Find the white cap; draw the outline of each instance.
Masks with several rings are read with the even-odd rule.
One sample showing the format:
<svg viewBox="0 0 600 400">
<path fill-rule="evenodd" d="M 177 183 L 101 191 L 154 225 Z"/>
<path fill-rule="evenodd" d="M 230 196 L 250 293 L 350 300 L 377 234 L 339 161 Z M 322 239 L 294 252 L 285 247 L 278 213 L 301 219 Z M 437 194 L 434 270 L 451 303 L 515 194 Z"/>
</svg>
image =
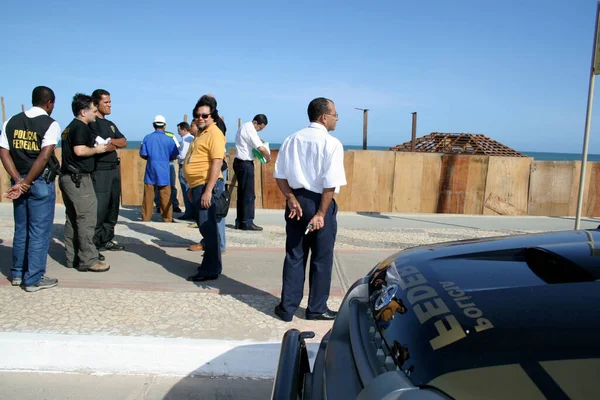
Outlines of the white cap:
<svg viewBox="0 0 600 400">
<path fill-rule="evenodd" d="M 160 115 L 156 115 L 154 119 L 153 123 L 159 125 L 166 125 L 166 121 L 164 116 Z"/>
</svg>

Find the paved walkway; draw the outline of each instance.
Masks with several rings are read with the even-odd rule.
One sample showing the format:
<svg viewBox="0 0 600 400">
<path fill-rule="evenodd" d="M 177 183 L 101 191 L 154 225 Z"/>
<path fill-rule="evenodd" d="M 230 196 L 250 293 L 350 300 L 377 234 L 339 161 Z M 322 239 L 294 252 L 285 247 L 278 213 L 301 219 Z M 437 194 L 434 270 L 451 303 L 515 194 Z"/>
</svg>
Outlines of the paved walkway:
<svg viewBox="0 0 600 400">
<path fill-rule="evenodd" d="M 62 228 L 64 221 L 64 208 L 57 204 L 52 244 L 48 256 L 48 275 L 60 279 L 58 288 L 32 293 L 10 286 L 8 280 L 0 279 L 0 351 L 11 352 L 18 340 L 32 343 L 47 352 L 69 349 L 68 343 L 79 342 L 72 351 L 95 351 L 95 357 L 112 354 L 107 348 L 117 349 L 113 364 L 96 364 L 93 357 L 61 366 L 61 357 L 48 356 L 45 362 L 31 361 L 17 353 L 1 362 L 0 369 L 121 371 L 134 372 L 185 374 L 193 371 L 207 375 L 231 375 L 268 378 L 274 374 L 280 341 L 285 331 L 291 328 L 316 331 L 317 336 L 311 341 L 316 345 L 331 326 L 331 322 L 305 321 L 302 308 L 291 323 L 283 323 L 272 313 L 280 295 L 285 236 L 282 210 L 257 210 L 256 222 L 266 228 L 261 232 L 250 232 L 227 229 L 227 252 L 223 255 L 224 273 L 218 280 L 205 283 L 189 283 L 184 278 L 194 273 L 203 254 L 185 249 L 199 240 L 199 233 L 182 220 L 175 223 L 141 222 L 139 208 L 122 208 L 117 230 L 117 240 L 127 246 L 125 251 L 104 253 L 112 268 L 109 272 L 97 274 L 65 268 Z M 330 304 L 331 309 L 338 308 L 348 287 L 388 255 L 410 246 L 444 241 L 550 230 L 572 229 L 573 222 L 571 218 L 503 217 L 473 216 L 340 213 Z M 183 347 L 198 350 L 198 357 L 190 362 L 173 358 L 179 365 L 169 369 L 151 365 L 154 360 L 138 361 L 139 371 L 118 359 L 130 350 L 131 363 L 136 364 L 136 354 L 143 351 L 152 353 L 152 346 L 171 347 L 171 357 L 178 355 L 180 343 L 165 340 L 193 340 Z M 0 202 L 0 272 L 6 277 L 10 269 L 12 230 L 12 205 Z M 241 343 L 249 350 L 238 354 L 244 359 L 262 353 L 269 364 L 265 370 L 245 361 L 245 368 L 231 367 L 240 360 L 231 357 Z M 583 228 L 596 228 L 600 222 L 595 219 L 583 219 Z M 204 346 L 211 346 L 220 351 L 203 360 Z M 136 337 L 148 338 L 144 348 L 131 348 L 140 341 Z M 169 355 L 162 354 L 159 364 L 165 364 Z M 236 219 L 234 210 L 228 221 Z"/>
</svg>

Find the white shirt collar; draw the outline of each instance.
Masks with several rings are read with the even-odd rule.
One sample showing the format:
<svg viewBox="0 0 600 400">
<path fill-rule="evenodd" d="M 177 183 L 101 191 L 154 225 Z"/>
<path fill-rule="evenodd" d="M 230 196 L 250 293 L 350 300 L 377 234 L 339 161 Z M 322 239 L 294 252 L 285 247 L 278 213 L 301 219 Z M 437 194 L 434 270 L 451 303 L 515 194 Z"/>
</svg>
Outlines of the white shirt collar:
<svg viewBox="0 0 600 400">
<path fill-rule="evenodd" d="M 328 132 L 327 128 L 323 125 L 317 122 L 311 122 L 309 126 L 310 128 L 314 128 L 324 130 L 322 131 Z"/>
<path fill-rule="evenodd" d="M 28 110 L 28 113 L 32 114 L 36 116 L 43 115 L 48 115 L 46 111 L 40 107 L 34 106 Z"/>
</svg>

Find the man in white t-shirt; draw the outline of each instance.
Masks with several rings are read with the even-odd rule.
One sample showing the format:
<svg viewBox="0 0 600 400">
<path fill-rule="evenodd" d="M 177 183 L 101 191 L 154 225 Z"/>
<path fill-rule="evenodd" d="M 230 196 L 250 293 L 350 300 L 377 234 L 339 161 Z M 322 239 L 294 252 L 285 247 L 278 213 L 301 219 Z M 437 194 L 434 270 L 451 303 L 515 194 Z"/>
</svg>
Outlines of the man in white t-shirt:
<svg viewBox="0 0 600 400">
<path fill-rule="evenodd" d="M 305 317 L 310 320 L 333 320 L 338 312 L 330 310 L 327 305 L 331 281 L 335 240 L 337 232 L 337 205 L 333 197 L 346 182 L 343 158 L 344 154 L 341 141 L 328 133 L 335 130 L 338 118 L 334 103 L 327 98 L 318 98 L 311 101 L 308 107 L 309 126 L 289 136 L 280 147 L 276 161 L 274 173 L 278 186 L 286 199 L 286 255 L 284 263 L 281 302 L 275 309 L 275 314 L 286 322 L 290 322 L 302 299 L 306 265 L 309 249 L 311 254 L 310 265 L 310 288 Z"/>
<path fill-rule="evenodd" d="M 237 177 L 237 217 L 235 223 L 235 228 L 244 230 L 259 231 L 264 229 L 254 223 L 255 211 L 255 201 L 254 162 L 255 157 L 252 150 L 257 149 L 263 156 L 268 163 L 270 160 L 270 153 L 257 133 L 265 128 L 268 123 L 267 117 L 263 114 L 258 114 L 253 118 L 252 122 L 248 122 L 242 125 L 237 131 L 235 141 L 237 153 L 233 164 L 233 168 Z"/>
<path fill-rule="evenodd" d="M 181 137 L 181 143 L 179 147 L 179 155 L 177 159 L 179 169 L 178 176 L 185 207 L 185 213 L 178 219 L 190 220 L 195 220 L 192 204 L 188 197 L 189 186 L 185 180 L 183 172 L 183 165 L 190 145 L 195 138 L 189 131 L 191 126 L 185 121 L 178 124 L 178 132 Z"/>
</svg>

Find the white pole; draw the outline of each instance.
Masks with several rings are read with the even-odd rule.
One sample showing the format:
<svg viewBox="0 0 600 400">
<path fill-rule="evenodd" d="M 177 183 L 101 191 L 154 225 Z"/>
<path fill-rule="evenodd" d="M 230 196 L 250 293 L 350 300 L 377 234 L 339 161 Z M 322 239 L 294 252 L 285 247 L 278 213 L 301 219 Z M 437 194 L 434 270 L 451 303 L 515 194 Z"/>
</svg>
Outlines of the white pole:
<svg viewBox="0 0 600 400">
<path fill-rule="evenodd" d="M 585 176 L 588 152 L 589 136 L 591 121 L 592 110 L 595 80 L 595 68 L 597 52 L 596 48 L 598 40 L 598 23 L 600 12 L 600 2 L 598 2 L 597 7 L 596 19 L 592 60 L 590 72 L 590 76 L 586 117 L 584 133 L 584 138 L 582 158 L 580 180 L 579 184 L 577 210 L 574 230 L 580 229 L 580 223 L 583 204 L 584 189 L 585 183 Z"/>
</svg>

